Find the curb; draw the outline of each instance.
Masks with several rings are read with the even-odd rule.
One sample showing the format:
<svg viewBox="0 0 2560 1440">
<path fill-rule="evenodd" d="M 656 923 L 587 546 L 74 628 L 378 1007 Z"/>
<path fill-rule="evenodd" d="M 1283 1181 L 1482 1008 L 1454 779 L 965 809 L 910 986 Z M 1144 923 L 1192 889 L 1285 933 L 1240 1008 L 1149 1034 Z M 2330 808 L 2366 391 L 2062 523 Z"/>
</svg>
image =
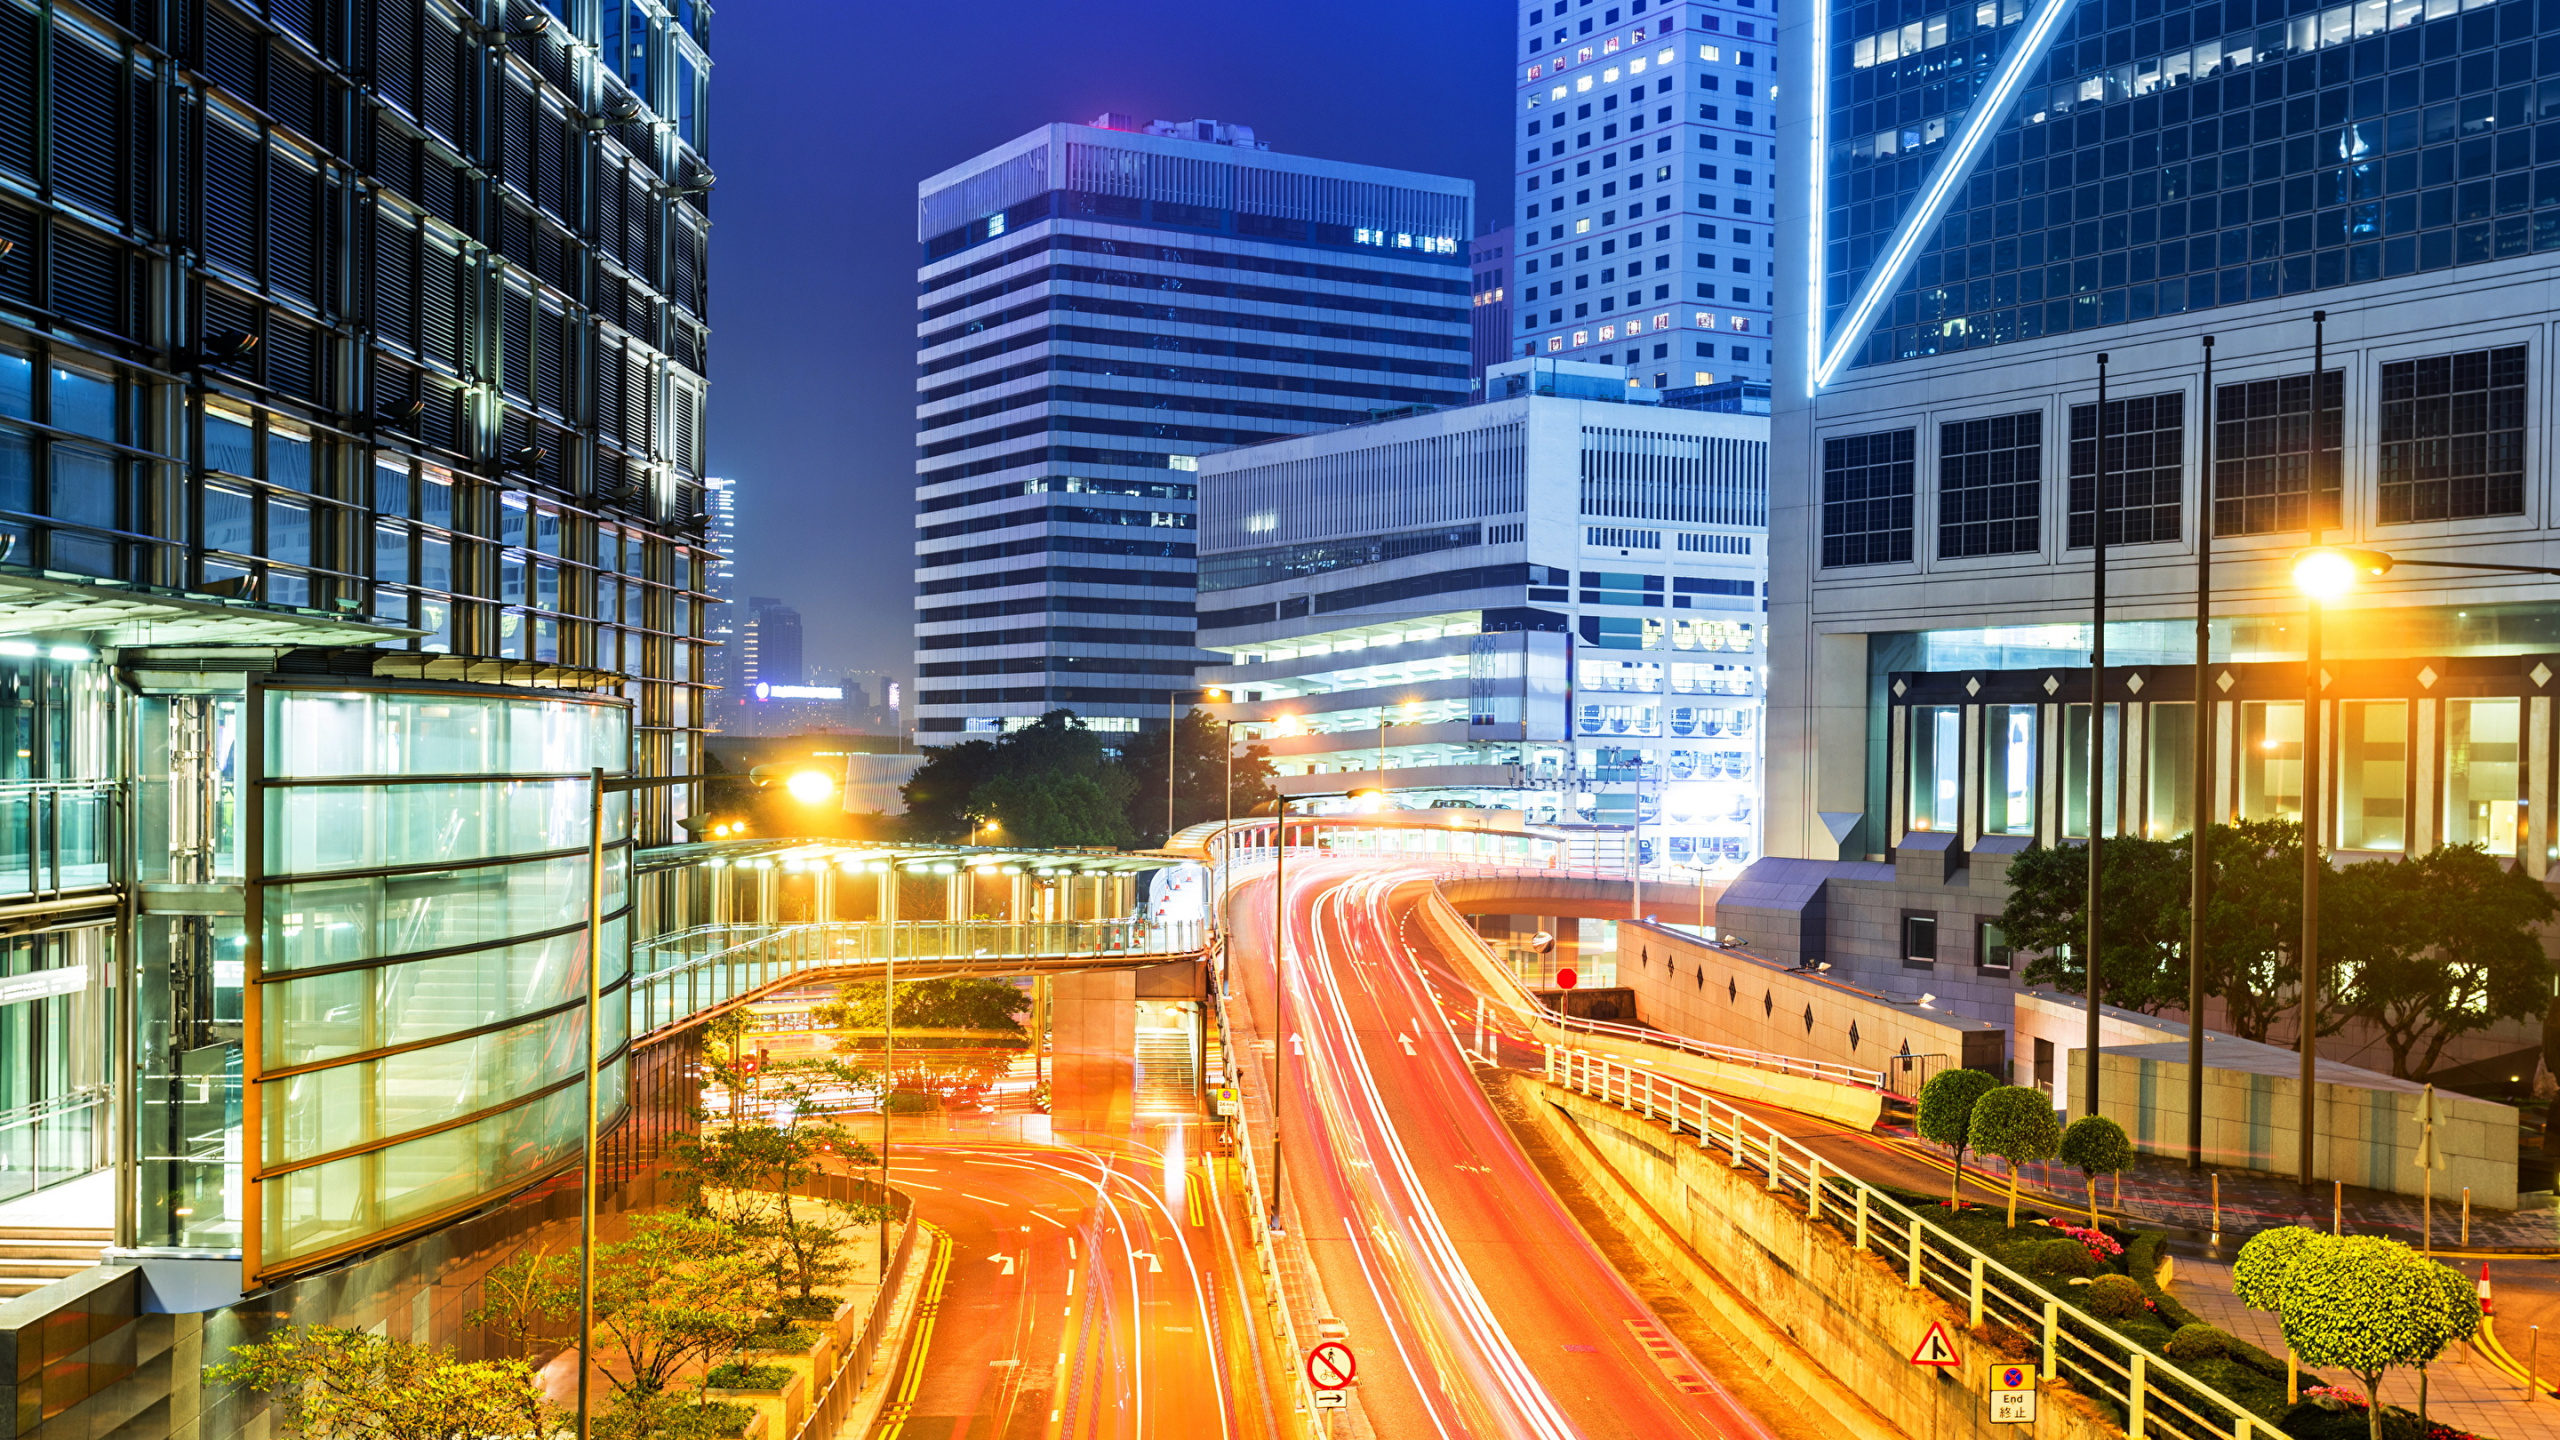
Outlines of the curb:
<svg viewBox="0 0 2560 1440">
<path fill-rule="evenodd" d="M 881 1423 L 883 1440 L 893 1440 L 906 1419 L 903 1408 L 894 1416 L 886 1416 L 893 1393 L 902 1407 L 912 1403 L 929 1343 L 931 1312 L 938 1311 L 939 1299 L 949 1266 L 952 1246 L 947 1234 L 921 1220 L 927 1240 L 925 1263 L 910 1268 L 893 1299 L 889 1329 L 895 1341 L 888 1347 L 889 1357 L 851 1405 L 832 1440 L 863 1440 Z"/>
</svg>

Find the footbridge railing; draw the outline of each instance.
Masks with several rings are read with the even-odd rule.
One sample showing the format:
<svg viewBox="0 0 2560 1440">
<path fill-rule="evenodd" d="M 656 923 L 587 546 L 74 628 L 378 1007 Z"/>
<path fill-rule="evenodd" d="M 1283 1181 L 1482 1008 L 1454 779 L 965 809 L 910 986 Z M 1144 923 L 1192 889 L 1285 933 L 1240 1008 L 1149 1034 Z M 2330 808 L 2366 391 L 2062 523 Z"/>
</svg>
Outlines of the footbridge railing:
<svg viewBox="0 0 2560 1440">
<path fill-rule="evenodd" d="M 1015 974 L 1139 965 L 1199 958 L 1206 940 L 1202 924 L 1126 918 L 1069 922 L 820 922 L 772 926 L 707 926 L 662 936 L 634 949 L 631 995 L 631 1032 L 640 1037 L 822 972 L 888 964 L 915 965 L 918 974 Z"/>
</svg>

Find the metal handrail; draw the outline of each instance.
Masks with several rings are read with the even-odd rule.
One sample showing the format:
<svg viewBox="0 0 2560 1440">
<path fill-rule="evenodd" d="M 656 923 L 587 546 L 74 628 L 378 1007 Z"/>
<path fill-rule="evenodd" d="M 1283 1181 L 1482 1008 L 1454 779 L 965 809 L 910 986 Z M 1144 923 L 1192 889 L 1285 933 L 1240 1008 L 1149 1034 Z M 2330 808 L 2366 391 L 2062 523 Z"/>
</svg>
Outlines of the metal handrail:
<svg viewBox="0 0 2560 1440">
<path fill-rule="evenodd" d="M 1695 1134 L 1700 1150 L 1725 1149 L 1733 1167 L 1764 1173 L 1769 1191 L 1801 1199 L 1809 1222 L 1828 1222 L 1846 1233 L 1854 1247 L 1887 1260 L 1909 1289 L 1927 1289 L 1965 1310 L 1972 1328 L 1994 1322 L 2037 1344 L 2042 1379 L 2061 1378 L 2118 1409 L 2130 1440 L 2245 1440 L 2282 1435 L 2274 1425 L 2077 1306 L 2067 1305 L 2010 1267 L 1941 1228 L 1889 1194 L 1841 1172 L 1803 1144 L 1704 1091 L 1592 1052 L 1544 1046 L 1545 1083 L 1660 1121 L 1675 1134 Z"/>
<path fill-rule="evenodd" d="M 1539 1022 L 1568 1030 L 1674 1050 L 1704 1059 L 1740 1064 L 1789 1076 L 1799 1076 L 1889 1094 L 1885 1071 L 1707 1042 L 1644 1027 L 1551 1012 L 1537 1017 Z"/>
</svg>

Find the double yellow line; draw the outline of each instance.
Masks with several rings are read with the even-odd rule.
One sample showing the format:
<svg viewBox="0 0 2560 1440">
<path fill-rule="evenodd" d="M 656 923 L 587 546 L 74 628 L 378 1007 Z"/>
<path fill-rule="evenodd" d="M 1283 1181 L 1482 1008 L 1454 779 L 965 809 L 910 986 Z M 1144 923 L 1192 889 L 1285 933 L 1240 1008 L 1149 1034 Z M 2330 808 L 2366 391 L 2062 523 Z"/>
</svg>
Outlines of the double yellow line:
<svg viewBox="0 0 2560 1440">
<path fill-rule="evenodd" d="M 924 1372 L 953 1255 L 953 1246 L 947 1235 L 938 1230 L 932 1232 L 933 1251 L 928 1263 L 928 1274 L 917 1320 L 908 1345 L 908 1363 L 874 1433 L 875 1440 L 897 1440 L 910 1413 Z"/>
<path fill-rule="evenodd" d="M 2495 1333 L 2494 1316 L 2484 1316 L 2473 1340 L 2474 1348 L 2497 1369 L 2522 1385 L 2530 1386 L 2537 1394 L 2551 1392 L 2554 1382 L 2540 1379 L 2537 1375 L 2528 1375 L 2527 1368 L 2507 1351 Z"/>
</svg>

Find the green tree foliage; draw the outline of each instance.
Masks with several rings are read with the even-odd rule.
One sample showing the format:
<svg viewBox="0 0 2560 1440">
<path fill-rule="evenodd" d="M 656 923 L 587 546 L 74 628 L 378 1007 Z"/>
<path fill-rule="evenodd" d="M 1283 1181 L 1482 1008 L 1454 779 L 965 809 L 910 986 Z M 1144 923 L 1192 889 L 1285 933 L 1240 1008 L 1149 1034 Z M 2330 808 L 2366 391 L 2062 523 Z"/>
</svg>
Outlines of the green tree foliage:
<svg viewBox="0 0 2560 1440">
<path fill-rule="evenodd" d="M 2111 836 L 2101 850 L 2106 899 L 2105 952 L 2101 972 L 2103 1003 L 2148 1013 L 2185 1002 L 2185 898 L 2191 881 L 2185 843 Z M 2085 955 L 2088 854 L 2085 845 L 2032 846 L 2013 857 L 2008 872 L 2012 895 L 1999 922 L 2013 945 L 2035 953 L 2023 976 L 2029 985 L 2046 984 L 2073 994 L 2086 994 Z"/>
<path fill-rule="evenodd" d="M 521 1358 L 459 1363 L 451 1351 L 352 1329 L 300 1326 L 252 1344 L 232 1347 L 232 1360 L 207 1368 L 207 1380 L 265 1393 L 285 1404 L 284 1434 L 304 1440 L 548 1440 L 563 1422 L 544 1398 L 535 1369 Z"/>
<path fill-rule="evenodd" d="M 2390 1368 L 2423 1367 L 2477 1327 L 2477 1306 L 2449 1305 L 2450 1290 L 2427 1272 L 2450 1273 L 2401 1243 L 2372 1237 L 2312 1236 L 2285 1270 L 2275 1306 L 2289 1347 L 2306 1367 L 2347 1370 L 2365 1384 L 2371 1437 L 2380 1440 L 2382 1404 L 2378 1387 Z"/>
<path fill-rule="evenodd" d="M 796 1194 L 827 1160 L 838 1160 L 857 1168 L 876 1162 L 875 1153 L 828 1117 L 874 1081 L 869 1072 L 836 1059 L 797 1059 L 778 1064 L 752 1078 L 755 1118 L 678 1139 L 672 1171 L 689 1189 L 693 1213 L 727 1225 L 763 1259 L 777 1291 L 792 1291 L 805 1299 L 844 1273 L 846 1248 L 854 1228 L 881 1218 L 876 1209 L 838 1205 Z"/>
<path fill-rule="evenodd" d="M 1246 816 L 1274 798 L 1267 746 L 1251 745 L 1233 759 L 1233 795 L 1221 798 L 1228 774 L 1228 727 L 1195 707 L 1179 723 L 1176 734 L 1174 827 L 1179 830 L 1232 815 Z M 1127 811 L 1130 827 L 1141 845 L 1161 845 L 1165 839 L 1166 748 L 1163 735 L 1140 733 L 1123 750 L 1123 763 L 1132 785 Z"/>
<path fill-rule="evenodd" d="M 2454 1342 L 2472 1340 L 2482 1318 L 2474 1283 L 2455 1270 L 2418 1255 L 2427 1288 L 2413 1302 L 2421 1313 L 2420 1325 L 2430 1333 L 2447 1337 L 2434 1351 L 2418 1363 L 2420 1433 L 2427 1431 L 2429 1364 Z"/>
<path fill-rule="evenodd" d="M 2345 949 L 2337 958 L 2343 1002 L 2349 1013 L 2371 1022 L 2386 1039 L 2394 1076 L 2415 1080 L 2433 1071 L 2449 1041 L 2508 1019 L 2536 1014 L 2551 996 L 2554 972 L 2536 930 L 2560 910 L 2543 884 L 2472 846 L 2449 846 L 2403 861 L 2377 861 L 2345 867 L 2337 879 Z M 2324 894 L 2324 923 L 2331 908 Z"/>
<path fill-rule="evenodd" d="M 899 982 L 895 1023 L 899 1028 L 993 1031 L 1017 1037 L 1026 1033 L 1020 1017 L 1031 1008 L 1031 997 L 1018 985 L 1001 980 L 967 977 L 951 977 Z M 834 1001 L 816 1008 L 813 1015 L 820 1027 L 842 1033 L 840 1040 L 876 1039 L 882 1028 L 882 982 L 868 981 L 842 985 Z"/>
<path fill-rule="evenodd" d="M 2233 1293 L 2250 1309 L 2271 1313 L 2278 1312 L 2287 1277 L 2306 1246 L 2323 1237 L 2307 1227 L 2287 1225 L 2261 1231 L 2244 1243 L 2234 1260 L 2232 1275 Z"/>
<path fill-rule="evenodd" d="M 2101 1274 L 2082 1293 L 2081 1302 L 2091 1313 L 2103 1319 L 2128 1320 L 2144 1315 L 2148 1309 L 2148 1301 L 2138 1282 L 2127 1276 L 2118 1274 Z"/>
<path fill-rule="evenodd" d="M 717 1219 L 685 1212 L 642 1212 L 629 1217 L 627 1238 L 596 1246 L 594 1303 L 601 1350 L 619 1351 L 621 1374 L 606 1370 L 617 1389 L 632 1397 L 662 1395 L 685 1368 L 737 1350 L 756 1330 L 773 1294 L 770 1265 L 746 1236 Z M 578 1257 L 574 1251 L 544 1252 L 527 1250 L 499 1266 L 489 1282 L 503 1292 L 536 1295 L 550 1320 L 573 1320 L 577 1312 Z M 485 1324 L 494 1318 L 486 1305 L 473 1317 Z"/>
<path fill-rule="evenodd" d="M 1997 1078 L 1985 1071 L 1969 1069 L 1947 1069 L 1930 1077 L 1923 1087 L 1917 1110 L 1917 1131 L 1923 1139 L 1952 1147 L 1956 1171 L 1951 1185 L 1950 1208 L 1961 1207 L 1962 1157 L 1971 1144 L 1972 1111 L 1980 1097 L 1998 1085 Z"/>
<path fill-rule="evenodd" d="M 1969 1141 L 1974 1149 L 2003 1158 L 2009 1166 L 2008 1226 L 2015 1228 L 2018 1197 L 2018 1172 L 2024 1165 L 2051 1158 L 2061 1137 L 2050 1097 L 2035 1087 L 1999 1086 L 1984 1093 L 1972 1106 Z"/>
<path fill-rule="evenodd" d="M 2100 1174 L 2115 1175 L 2133 1167 L 2134 1149 L 2121 1124 L 2101 1115 L 2086 1115 L 2071 1123 L 2062 1133 L 2057 1157 L 2083 1172 L 2091 1227 L 2099 1225 L 2095 1194 L 2095 1179 Z"/>
<path fill-rule="evenodd" d="M 916 839 L 965 843 L 979 822 L 996 820 L 1004 843 L 1037 847 L 1125 846 L 1133 839 L 1126 818 L 1132 783 L 1124 767 L 1104 747 L 1101 738 L 1072 713 L 1061 708 L 993 741 L 971 740 L 935 749 L 902 788 L 909 834 Z"/>
</svg>

